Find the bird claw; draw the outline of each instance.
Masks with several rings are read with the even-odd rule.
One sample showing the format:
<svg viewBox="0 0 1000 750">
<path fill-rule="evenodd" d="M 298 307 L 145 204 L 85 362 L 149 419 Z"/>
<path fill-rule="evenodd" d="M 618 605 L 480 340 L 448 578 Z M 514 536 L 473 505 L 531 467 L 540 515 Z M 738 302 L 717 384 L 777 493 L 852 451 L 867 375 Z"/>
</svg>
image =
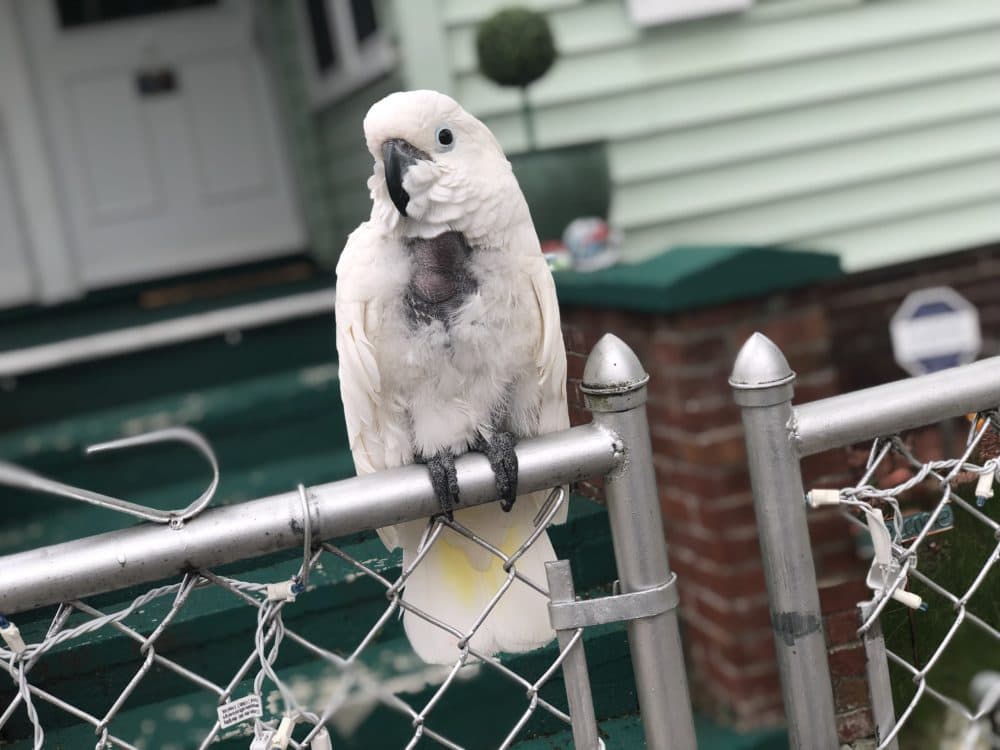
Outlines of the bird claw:
<svg viewBox="0 0 1000 750">
<path fill-rule="evenodd" d="M 453 514 L 454 508 L 459 504 L 459 491 L 454 456 L 450 450 L 444 449 L 431 457 L 418 459 L 419 463 L 425 464 L 428 468 L 433 488 L 442 512 L 449 521 L 454 520 Z"/>
<path fill-rule="evenodd" d="M 480 438 L 475 447 L 476 450 L 485 454 L 495 475 L 497 494 L 502 510 L 509 512 L 512 508 L 516 499 L 518 476 L 518 459 L 515 451 L 516 441 L 514 435 L 508 432 L 494 432 L 489 439 Z"/>
</svg>

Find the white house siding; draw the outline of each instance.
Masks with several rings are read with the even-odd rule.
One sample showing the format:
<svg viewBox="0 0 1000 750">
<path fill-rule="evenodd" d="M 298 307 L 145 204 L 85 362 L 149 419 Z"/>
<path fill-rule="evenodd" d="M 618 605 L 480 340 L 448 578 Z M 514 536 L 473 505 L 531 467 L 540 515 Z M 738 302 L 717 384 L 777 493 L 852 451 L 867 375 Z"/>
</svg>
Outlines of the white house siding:
<svg viewBox="0 0 1000 750">
<path fill-rule="evenodd" d="M 839 252 L 848 270 L 875 266 L 1000 239 L 1000 3 L 986 0 L 939 2 L 932 0 L 760 0 L 746 13 L 644 30 L 630 22 L 624 0 L 518 0 L 549 14 L 561 56 L 552 71 L 532 88 L 538 138 L 542 147 L 606 139 L 613 182 L 612 221 L 625 231 L 628 258 L 640 259 L 672 245 L 696 243 L 788 243 Z M 435 22 L 445 25 L 450 92 L 488 123 L 511 153 L 526 147 L 517 92 L 495 86 L 477 72 L 474 43 L 476 25 L 507 0 L 435 0 Z M 401 71 L 410 85 L 421 85 L 421 62 L 405 60 Z M 442 86 L 440 66 L 434 67 L 435 85 Z M 420 33 L 409 24 L 402 35 Z"/>
</svg>

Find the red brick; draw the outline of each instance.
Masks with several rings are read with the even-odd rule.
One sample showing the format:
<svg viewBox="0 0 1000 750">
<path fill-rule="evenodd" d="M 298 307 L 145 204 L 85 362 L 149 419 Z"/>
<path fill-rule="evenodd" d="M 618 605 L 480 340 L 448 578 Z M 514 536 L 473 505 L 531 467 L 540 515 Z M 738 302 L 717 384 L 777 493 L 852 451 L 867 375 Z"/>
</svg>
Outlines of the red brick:
<svg viewBox="0 0 1000 750">
<path fill-rule="evenodd" d="M 676 458 L 687 463 L 705 467 L 727 466 L 737 464 L 744 464 L 746 460 L 745 444 L 742 436 L 728 431 L 723 432 L 718 439 L 705 439 L 704 434 L 696 439 L 691 436 L 686 437 L 676 433 L 668 437 L 662 431 L 654 430 L 651 438 L 654 453 L 665 456 Z"/>
<path fill-rule="evenodd" d="M 787 355 L 798 350 L 812 342 L 829 339 L 830 332 L 825 311 L 820 305 L 811 305 L 803 308 L 783 311 L 764 320 L 752 322 L 735 327 L 731 334 L 738 346 L 756 331 L 760 331 L 774 342 Z"/>
<path fill-rule="evenodd" d="M 734 356 L 727 344 L 725 337 L 717 332 L 701 337 L 685 336 L 661 329 L 654 332 L 649 345 L 650 361 L 647 367 L 660 369 L 680 365 L 716 363 L 731 367 Z"/>
<path fill-rule="evenodd" d="M 723 628 L 740 628 L 750 630 L 758 628 L 762 630 L 771 628 L 771 613 L 766 601 L 762 601 L 755 605 L 749 606 L 744 610 L 737 613 L 734 607 L 723 609 L 717 606 L 716 602 L 699 596 L 697 607 L 698 613 L 705 617 L 708 621 Z"/>
<path fill-rule="evenodd" d="M 666 401 L 681 404 L 689 400 L 716 396 L 719 403 L 733 403 L 728 379 L 730 372 L 730 367 L 718 367 L 706 372 L 694 372 L 679 370 L 670 371 L 663 369 L 656 371 L 651 377 L 649 388 L 651 397 L 658 402 Z"/>
<path fill-rule="evenodd" d="M 660 505 L 665 526 L 670 527 L 678 524 L 701 523 L 700 515 L 696 507 L 671 495 L 668 489 L 660 490 Z"/>
<path fill-rule="evenodd" d="M 865 562 L 858 558 L 852 542 L 846 539 L 842 542 L 824 545 L 817 545 L 813 547 L 813 555 L 817 578 L 852 578 L 860 581 L 864 579 L 867 569 Z"/>
<path fill-rule="evenodd" d="M 570 404 L 569 411 L 570 422 L 571 426 L 577 426 L 587 424 L 591 421 L 591 414 L 585 409 L 578 405 Z"/>
<path fill-rule="evenodd" d="M 660 383 L 651 381 L 650 401 L 647 410 L 651 426 L 665 426 L 693 432 L 707 430 L 719 427 L 741 425 L 740 410 L 726 393 L 724 399 L 712 399 L 707 402 L 699 399 L 683 399 L 665 391 L 661 394 L 656 391 Z"/>
<path fill-rule="evenodd" d="M 672 466 L 661 466 L 663 476 L 662 481 L 680 490 L 705 499 L 710 503 L 715 498 L 749 492 L 749 476 L 745 466 L 704 468 L 680 464 Z"/>
<path fill-rule="evenodd" d="M 859 626 L 859 620 L 857 612 L 852 610 L 830 614 L 825 617 L 825 628 L 828 646 L 837 646 L 858 640 L 857 630 Z"/>
<path fill-rule="evenodd" d="M 837 716 L 836 720 L 839 738 L 841 742 L 852 742 L 860 739 L 871 738 L 874 734 L 874 724 L 870 708 L 859 709 Z"/>
<path fill-rule="evenodd" d="M 711 658 L 713 654 L 710 651 L 710 658 L 707 665 L 710 678 L 730 695 L 739 697 L 757 694 L 780 694 L 780 683 L 776 663 L 770 673 L 751 676 L 736 673 L 736 669 L 729 668 L 717 659 Z"/>
<path fill-rule="evenodd" d="M 843 678 L 835 683 L 834 688 L 835 707 L 838 713 L 869 706 L 870 699 L 867 680 L 862 677 Z"/>
<path fill-rule="evenodd" d="M 838 612 L 853 609 L 857 603 L 869 598 L 868 590 L 861 579 L 852 578 L 834 583 L 819 583 L 819 590 L 822 612 Z"/>
<path fill-rule="evenodd" d="M 863 645 L 842 647 L 829 653 L 829 662 L 831 674 L 835 679 L 840 678 L 861 675 L 865 674 L 866 658 Z"/>
<path fill-rule="evenodd" d="M 583 328 L 579 325 L 567 324 L 563 323 L 562 332 L 564 344 L 567 351 L 576 354 L 585 358 L 589 350 L 586 348 L 586 337 Z"/>
<path fill-rule="evenodd" d="M 842 392 L 835 372 L 831 369 L 797 381 L 795 387 L 795 403 L 807 403 L 827 398 L 838 394 Z"/>
<path fill-rule="evenodd" d="M 725 500 L 735 499 L 736 502 L 718 503 L 718 497 L 712 497 L 706 498 L 701 508 L 703 522 L 707 528 L 723 531 L 727 529 L 738 528 L 746 528 L 751 525 L 756 526 L 756 519 L 751 496 L 748 491 L 731 496 Z"/>
<path fill-rule="evenodd" d="M 691 581 L 705 587 L 719 597 L 731 598 L 742 597 L 754 597 L 766 593 L 766 585 L 762 568 L 754 568 L 728 571 L 724 573 L 710 570 L 705 566 L 689 570 L 686 575 Z M 737 625 L 733 620 L 731 611 L 727 612 L 720 611 L 713 605 L 709 605 L 705 611 L 706 616 L 710 615 L 711 619 L 724 627 L 732 628 Z"/>
<path fill-rule="evenodd" d="M 821 510 L 819 511 L 811 511 L 808 520 L 809 534 L 813 544 L 817 545 L 825 542 L 851 540 L 852 528 L 847 520 L 842 517 L 837 510 Z"/>
<path fill-rule="evenodd" d="M 585 364 L 587 358 L 580 354 L 569 352 L 567 354 L 567 373 L 569 379 L 582 380 Z"/>
<path fill-rule="evenodd" d="M 848 456 L 845 449 L 834 449 L 802 458 L 800 463 L 803 479 L 807 489 L 815 486 L 816 478 L 823 476 L 845 473 L 848 469 Z"/>
</svg>

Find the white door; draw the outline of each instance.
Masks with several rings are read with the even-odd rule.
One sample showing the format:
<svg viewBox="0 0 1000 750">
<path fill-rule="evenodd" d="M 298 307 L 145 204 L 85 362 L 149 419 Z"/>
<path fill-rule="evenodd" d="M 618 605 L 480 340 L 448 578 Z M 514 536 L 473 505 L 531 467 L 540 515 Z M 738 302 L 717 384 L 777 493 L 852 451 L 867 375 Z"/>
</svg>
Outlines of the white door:
<svg viewBox="0 0 1000 750">
<path fill-rule="evenodd" d="M 253 37 L 252 1 L 246 0 L 136 0 L 130 3 L 68 0 L 21 0 L 19 6 L 31 63 L 36 76 L 59 189 L 83 284 L 91 288 L 279 255 L 300 249 L 304 239 L 260 56 Z"/>
<path fill-rule="evenodd" d="M 17 196 L 5 133 L 2 120 L 0 120 L 0 309 L 30 301 L 34 295 L 34 284 L 28 263 L 27 250 L 21 225 L 21 214 Z"/>
</svg>

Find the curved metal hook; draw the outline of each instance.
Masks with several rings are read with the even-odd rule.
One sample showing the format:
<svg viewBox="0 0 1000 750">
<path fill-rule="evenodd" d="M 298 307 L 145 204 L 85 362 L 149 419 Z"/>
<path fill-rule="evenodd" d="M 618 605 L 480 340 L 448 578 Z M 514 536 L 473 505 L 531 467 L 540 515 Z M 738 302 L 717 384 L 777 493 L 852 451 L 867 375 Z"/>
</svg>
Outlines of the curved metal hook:
<svg viewBox="0 0 1000 750">
<path fill-rule="evenodd" d="M 0 461 L 0 484 L 59 496 L 88 503 L 157 523 L 169 523 L 175 527 L 198 515 L 211 501 L 218 487 L 220 476 L 218 461 L 210 444 L 199 432 L 187 427 L 177 426 L 92 445 L 86 449 L 86 455 L 166 442 L 179 442 L 191 446 L 204 457 L 212 469 L 213 477 L 206 490 L 186 508 L 179 510 L 159 510 L 52 480 L 17 465 Z"/>
</svg>

